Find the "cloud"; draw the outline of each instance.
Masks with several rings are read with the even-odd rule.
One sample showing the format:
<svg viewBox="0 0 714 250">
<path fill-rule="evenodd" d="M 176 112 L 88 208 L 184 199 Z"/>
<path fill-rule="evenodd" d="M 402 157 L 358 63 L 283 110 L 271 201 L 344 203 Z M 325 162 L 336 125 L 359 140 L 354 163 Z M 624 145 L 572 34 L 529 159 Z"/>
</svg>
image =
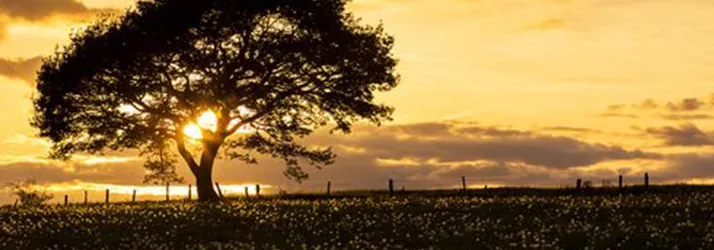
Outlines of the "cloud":
<svg viewBox="0 0 714 250">
<path fill-rule="evenodd" d="M 709 120 L 714 119 L 714 116 L 706 114 L 666 114 L 661 116 L 664 119 L 672 121 L 683 121 L 702 120 Z"/>
<path fill-rule="evenodd" d="M 714 179 L 714 154 L 676 154 L 668 157 L 669 167 L 656 170 L 651 176 L 657 177 L 661 180 L 671 182 L 675 182 L 679 183 L 688 181 L 692 179 Z"/>
<path fill-rule="evenodd" d="M 545 131 L 550 131 L 565 132 L 586 133 L 601 133 L 603 132 L 595 129 L 585 128 L 576 127 L 560 126 L 553 126 L 551 127 L 545 127 L 540 130 Z"/>
<path fill-rule="evenodd" d="M 700 146 L 713 145 L 713 143 L 709 136 L 693 124 L 689 123 L 676 127 L 669 126 L 660 128 L 649 128 L 645 130 L 645 133 L 663 140 L 666 146 Z"/>
<path fill-rule="evenodd" d="M 101 13 L 113 13 L 117 11 L 116 9 L 106 9 L 90 8 L 81 2 L 76 0 L 0 0 L 0 40 L 6 37 L 8 25 L 13 22 L 26 22 L 39 23 L 58 18 L 75 22 L 86 22 Z"/>
<path fill-rule="evenodd" d="M 553 18 L 548 18 L 544 20 L 528 25 L 527 29 L 536 30 L 546 30 L 559 29 L 566 28 L 568 24 L 568 21 L 564 19 L 552 17 Z"/>
<path fill-rule="evenodd" d="M 681 100 L 677 102 L 671 102 L 666 105 L 666 106 L 669 110 L 673 112 L 692 111 L 696 111 L 701 109 L 705 107 L 705 102 L 695 98 L 687 98 Z"/>
<path fill-rule="evenodd" d="M 660 105 L 652 99 L 647 99 L 642 102 L 643 103 L 637 104 L 633 104 L 632 107 L 636 109 L 645 110 L 657 109 Z"/>
<path fill-rule="evenodd" d="M 76 0 L 0 0 L 0 12 L 3 13 L 11 18 L 35 22 L 40 21 L 53 16 L 61 15 L 77 17 L 91 15 L 98 13 L 99 10 L 89 8 L 82 3 Z"/>
<path fill-rule="evenodd" d="M 416 134 L 422 136 L 438 136 L 449 135 L 453 132 L 449 130 L 451 130 L 452 126 L 448 124 L 442 123 L 433 122 L 429 123 L 424 123 L 404 125 L 398 125 L 389 127 L 390 130 L 409 135 Z"/>
<path fill-rule="evenodd" d="M 638 103 L 629 105 L 621 104 L 617 104 L 609 105 L 606 110 L 601 116 L 606 117 L 621 117 L 638 118 L 644 114 L 653 117 L 666 120 L 675 121 L 709 120 L 714 118 L 714 116 L 701 112 L 710 112 L 714 107 L 714 93 L 708 99 L 702 98 L 685 98 L 673 101 L 665 102 L 659 102 L 650 98 Z"/>
<path fill-rule="evenodd" d="M 482 160 L 500 162 L 519 163 L 556 169 L 562 169 L 587 166 L 610 160 L 637 159 L 645 159 L 658 158 L 657 154 L 647 153 L 637 150 L 627 150 L 620 147 L 594 143 L 588 143 L 571 137 L 542 135 L 532 131 L 526 131 L 469 125 L 462 125 L 443 123 L 440 131 L 434 129 L 426 131 L 422 129 L 409 130 L 412 132 L 405 137 L 388 129 L 369 129 L 356 138 L 345 138 L 340 141 L 325 144 L 342 144 L 365 149 L 367 155 L 362 154 L 363 157 L 368 157 L 390 159 L 420 159 L 424 161 L 433 160 L 440 162 L 462 162 Z M 433 134 L 441 134 L 437 139 L 429 138 Z M 422 128 L 424 124 L 414 124 L 414 128 Z"/>
<path fill-rule="evenodd" d="M 627 118 L 634 119 L 639 118 L 639 116 L 632 114 L 621 113 L 613 112 L 607 112 L 600 115 L 601 117 L 614 118 Z"/>
<path fill-rule="evenodd" d="M 29 178 L 34 178 L 40 183 L 59 183 L 80 180 L 84 182 L 89 182 L 119 184 L 139 184 L 143 178 L 144 170 L 141 164 L 135 161 L 123 162 L 108 162 L 88 164 L 81 163 L 65 164 L 58 162 L 47 162 L 35 161 L 33 162 L 17 162 L 0 165 L 0 175 L 3 182 L 14 181 Z"/>
<path fill-rule="evenodd" d="M 460 128 L 456 131 L 459 135 L 470 136 L 475 136 L 498 137 L 518 137 L 529 136 L 533 135 L 533 132 L 527 131 L 523 131 L 511 129 L 504 129 L 492 127 L 468 126 L 466 127 Z"/>
<path fill-rule="evenodd" d="M 33 83 L 35 79 L 35 75 L 42 63 L 42 57 L 34 57 L 27 59 L 11 60 L 0 58 L 0 75 L 25 81 L 29 83 Z"/>
</svg>

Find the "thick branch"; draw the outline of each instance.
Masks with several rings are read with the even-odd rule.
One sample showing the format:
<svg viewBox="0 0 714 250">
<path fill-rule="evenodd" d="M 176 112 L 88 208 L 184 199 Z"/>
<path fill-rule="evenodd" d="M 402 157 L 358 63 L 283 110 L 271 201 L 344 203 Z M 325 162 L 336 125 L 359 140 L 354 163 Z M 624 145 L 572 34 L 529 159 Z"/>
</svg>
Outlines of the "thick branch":
<svg viewBox="0 0 714 250">
<path fill-rule="evenodd" d="M 188 165 L 193 174 L 195 175 L 198 173 L 199 167 L 192 155 L 186 148 L 185 145 L 184 137 L 181 133 L 177 133 L 176 137 L 175 138 L 177 145 L 177 146 L 179 153 Z"/>
</svg>

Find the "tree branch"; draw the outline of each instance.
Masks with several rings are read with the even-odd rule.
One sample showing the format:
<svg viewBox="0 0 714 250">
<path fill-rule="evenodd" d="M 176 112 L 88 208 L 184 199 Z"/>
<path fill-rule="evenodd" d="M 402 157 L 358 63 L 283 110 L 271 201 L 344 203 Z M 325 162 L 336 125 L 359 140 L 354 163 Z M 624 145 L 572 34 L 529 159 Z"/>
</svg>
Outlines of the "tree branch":
<svg viewBox="0 0 714 250">
<path fill-rule="evenodd" d="M 175 139 L 179 153 L 186 162 L 188 165 L 193 174 L 195 175 L 197 174 L 200 167 L 196 162 L 194 158 L 190 152 L 186 149 L 185 144 L 184 137 L 179 131 L 176 135 Z"/>
</svg>

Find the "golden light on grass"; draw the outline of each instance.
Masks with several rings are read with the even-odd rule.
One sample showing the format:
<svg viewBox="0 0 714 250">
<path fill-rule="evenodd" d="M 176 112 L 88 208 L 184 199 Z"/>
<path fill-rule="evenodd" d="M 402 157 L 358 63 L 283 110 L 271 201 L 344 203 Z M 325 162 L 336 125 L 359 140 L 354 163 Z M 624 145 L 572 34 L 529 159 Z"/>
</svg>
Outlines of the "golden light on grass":
<svg viewBox="0 0 714 250">
<path fill-rule="evenodd" d="M 72 182 L 58 183 L 47 185 L 37 185 L 32 187 L 38 190 L 45 190 L 54 194 L 57 201 L 65 194 L 69 194 L 73 201 L 82 200 L 84 191 L 88 191 L 92 197 L 92 201 L 103 201 L 105 190 L 109 189 L 112 196 L 117 198 L 113 201 L 122 201 L 130 198 L 134 191 L 136 191 L 137 196 L 143 196 L 142 200 L 161 199 L 166 196 L 166 187 L 162 185 L 161 186 L 155 185 L 148 186 L 138 185 L 122 185 L 95 183 L 89 183 L 78 181 Z M 274 193 L 274 186 L 265 184 L 255 183 L 244 183 L 240 184 L 232 184 L 220 185 L 222 193 L 227 196 L 243 196 L 247 187 L 250 195 L 256 195 L 256 185 L 259 184 L 261 189 L 261 194 L 269 194 Z M 169 195 L 178 197 L 187 196 L 188 188 L 187 184 L 171 184 L 169 191 Z M 192 186 L 193 197 L 196 197 L 196 187 Z"/>
</svg>

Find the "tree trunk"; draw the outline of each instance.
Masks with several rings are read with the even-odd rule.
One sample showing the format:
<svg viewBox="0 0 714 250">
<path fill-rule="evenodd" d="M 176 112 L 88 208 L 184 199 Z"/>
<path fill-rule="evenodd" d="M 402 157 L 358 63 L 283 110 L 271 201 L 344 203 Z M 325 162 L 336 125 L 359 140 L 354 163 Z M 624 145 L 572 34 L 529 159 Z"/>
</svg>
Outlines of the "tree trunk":
<svg viewBox="0 0 714 250">
<path fill-rule="evenodd" d="M 213 187 L 213 183 L 212 174 L 213 165 L 218 149 L 221 145 L 205 145 L 204 150 L 202 154 L 200 164 L 198 169 L 193 173 L 196 179 L 196 183 L 198 198 L 199 202 L 207 202 L 216 201 L 220 200 L 219 197 Z"/>
<path fill-rule="evenodd" d="M 205 201 L 218 201 L 219 197 L 213 187 L 213 183 L 211 173 L 210 171 L 204 171 L 201 168 L 201 173 L 195 176 L 196 180 L 196 184 L 198 197 L 198 200 L 202 202 Z"/>
</svg>

